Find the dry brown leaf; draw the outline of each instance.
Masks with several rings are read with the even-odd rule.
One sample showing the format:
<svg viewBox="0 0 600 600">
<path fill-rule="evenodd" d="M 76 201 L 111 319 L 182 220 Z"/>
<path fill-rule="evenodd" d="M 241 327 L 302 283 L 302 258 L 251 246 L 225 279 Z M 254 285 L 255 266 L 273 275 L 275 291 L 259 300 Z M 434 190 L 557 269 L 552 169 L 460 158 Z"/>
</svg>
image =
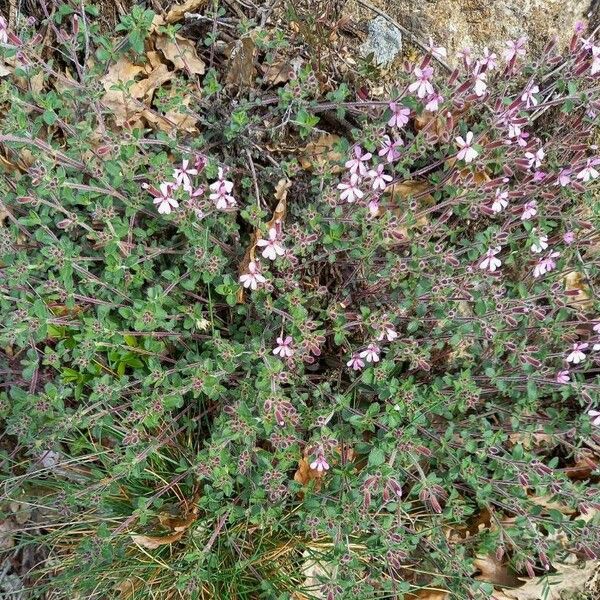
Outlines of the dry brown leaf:
<svg viewBox="0 0 600 600">
<path fill-rule="evenodd" d="M 173 72 L 169 71 L 166 65 L 161 64 L 148 75 L 148 77 L 137 82 L 130 87 L 130 92 L 133 97 L 137 99 L 143 100 L 147 103 L 151 103 L 154 92 L 157 89 L 162 85 L 173 78 Z"/>
<path fill-rule="evenodd" d="M 127 96 L 122 91 L 112 88 L 121 83 L 125 83 L 133 81 L 143 70 L 142 66 L 135 65 L 122 56 L 115 64 L 110 67 L 106 75 L 100 80 L 105 90 L 105 94 L 102 101 L 105 106 L 110 109 L 115 118 L 116 126 L 122 126 L 129 120 L 136 117 L 138 109 Z"/>
<path fill-rule="evenodd" d="M 588 479 L 594 471 L 598 468 L 598 459 L 594 452 L 586 448 L 579 451 L 576 457 L 576 461 L 574 465 L 565 468 L 564 472 L 570 479 L 579 481 Z"/>
<path fill-rule="evenodd" d="M 286 59 L 281 59 L 269 65 L 262 65 L 263 78 L 268 84 L 275 85 L 287 82 L 295 76 L 294 66 Z"/>
<path fill-rule="evenodd" d="M 192 512 L 186 517 L 181 517 L 173 516 L 167 513 L 161 513 L 158 518 L 161 525 L 175 532 L 184 532 L 197 520 L 197 510 Z"/>
<path fill-rule="evenodd" d="M 305 146 L 302 150 L 299 159 L 302 168 L 306 170 L 311 170 L 328 166 L 333 173 L 340 172 L 343 168 L 341 164 L 335 164 L 340 162 L 343 157 L 341 153 L 334 148 L 341 140 L 340 136 L 333 134 L 322 134 L 319 138 Z"/>
<path fill-rule="evenodd" d="M 566 292 L 577 292 L 577 295 L 568 295 L 567 304 L 572 307 L 588 310 L 594 306 L 590 296 L 590 290 L 584 274 L 577 271 L 571 271 L 562 278 Z"/>
<path fill-rule="evenodd" d="M 314 469 L 311 469 L 308 459 L 303 457 L 299 461 L 297 470 L 294 475 L 294 480 L 302 485 L 307 485 L 310 481 L 317 480 L 316 489 L 320 489 L 320 482 L 319 480 L 323 478 L 325 471 L 320 472 Z"/>
<path fill-rule="evenodd" d="M 207 0 L 187 0 L 183 4 L 177 5 L 172 6 L 167 13 L 165 19 L 167 23 L 173 23 L 179 21 L 184 18 L 186 12 L 190 12 L 195 11 L 203 7 L 207 2 Z"/>
<path fill-rule="evenodd" d="M 575 514 L 576 511 L 573 509 L 552 499 L 552 496 L 530 496 L 529 500 L 535 504 L 543 507 L 550 510 L 557 510 L 563 514 L 568 515 Z"/>
<path fill-rule="evenodd" d="M 155 50 L 151 50 L 146 52 L 146 56 L 149 62 L 145 66 L 145 70 L 148 74 L 154 69 L 161 65 L 163 62 L 161 53 Z"/>
<path fill-rule="evenodd" d="M 131 535 L 132 540 L 137 544 L 147 549 L 155 549 L 163 545 L 171 544 L 180 540 L 185 532 L 185 531 L 180 531 L 164 536 L 152 536 L 132 534 Z"/>
<path fill-rule="evenodd" d="M 514 587 L 519 585 L 520 581 L 514 572 L 509 569 L 507 565 L 500 561 L 493 555 L 477 556 L 473 562 L 473 566 L 480 573 L 473 578 L 500 586 Z"/>
<path fill-rule="evenodd" d="M 173 63 L 176 69 L 191 73 L 192 74 L 201 75 L 205 73 L 205 63 L 197 55 L 194 43 L 189 40 L 177 35 L 174 41 L 165 35 L 160 35 L 155 40 L 155 47 L 160 50 L 166 59 Z"/>
<path fill-rule="evenodd" d="M 414 593 L 410 592 L 412 593 L 406 595 L 407 600 L 449 600 L 450 598 L 449 592 L 444 590 L 434 589 L 422 589 Z"/>
<path fill-rule="evenodd" d="M 525 584 L 516 589 L 510 589 L 502 588 L 502 593 L 511 600 L 539 600 L 543 598 L 547 600 L 561 600 L 566 594 L 585 591 L 591 589 L 591 580 L 599 577 L 600 560 L 586 562 L 581 568 L 574 565 L 558 563 L 553 565 L 556 569 L 557 573 L 548 575 L 551 584 L 547 595 L 544 595 L 545 586 L 544 585 L 545 577 L 540 577 L 524 580 Z"/>
<path fill-rule="evenodd" d="M 9 75 L 13 72 L 4 64 L 0 64 L 0 77 L 4 77 Z"/>
<path fill-rule="evenodd" d="M 236 41 L 234 46 L 231 48 L 226 79 L 226 83 L 237 89 L 241 89 L 249 87 L 253 82 L 255 74 L 254 61 L 256 46 L 254 41 L 250 35 L 245 36 Z"/>
</svg>

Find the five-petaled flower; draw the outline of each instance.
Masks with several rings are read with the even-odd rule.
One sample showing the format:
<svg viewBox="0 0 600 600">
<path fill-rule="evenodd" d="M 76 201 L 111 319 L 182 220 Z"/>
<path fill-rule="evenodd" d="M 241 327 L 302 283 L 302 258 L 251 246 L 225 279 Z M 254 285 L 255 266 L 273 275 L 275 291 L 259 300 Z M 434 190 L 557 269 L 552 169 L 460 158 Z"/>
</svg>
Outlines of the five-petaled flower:
<svg viewBox="0 0 600 600">
<path fill-rule="evenodd" d="M 478 72 L 480 73 L 475 73 L 474 92 L 478 97 L 482 97 L 486 93 L 487 89 L 486 77 L 487 77 L 485 72 Z"/>
<path fill-rule="evenodd" d="M 557 373 L 555 378 L 556 382 L 562 384 L 566 384 L 570 382 L 570 375 L 569 370 L 562 370 Z"/>
<path fill-rule="evenodd" d="M 595 75 L 596 73 L 600 72 L 600 46 L 592 46 L 591 50 L 592 56 L 591 75 Z"/>
<path fill-rule="evenodd" d="M 158 206 L 158 212 L 161 214 L 170 214 L 173 208 L 177 208 L 179 205 L 172 195 L 172 184 L 164 182 L 159 185 L 160 193 L 154 198 L 153 203 Z"/>
<path fill-rule="evenodd" d="M 340 197 L 341 200 L 345 200 L 349 203 L 354 203 L 357 199 L 361 199 L 364 195 L 364 193 L 358 186 L 356 181 L 350 180 L 351 181 L 346 183 L 342 182 L 337 185 L 337 189 L 341 190 Z"/>
<path fill-rule="evenodd" d="M 539 148 L 535 153 L 529 152 L 525 152 L 525 157 L 528 161 L 528 165 L 529 169 L 534 168 L 538 169 L 540 167 L 545 156 L 544 148 Z"/>
<path fill-rule="evenodd" d="M 537 203 L 534 199 L 525 203 L 521 217 L 521 220 L 528 220 L 534 217 L 537 213 Z"/>
<path fill-rule="evenodd" d="M 381 359 L 379 358 L 380 349 L 378 345 L 374 343 L 370 343 L 364 351 L 360 352 L 360 357 L 365 359 L 367 363 L 368 362 L 377 362 Z"/>
<path fill-rule="evenodd" d="M 559 252 L 554 251 L 549 253 L 546 257 L 539 259 L 538 263 L 534 266 L 533 276 L 537 278 L 551 271 L 556 267 L 556 263 L 555 259 L 560 256 Z"/>
<path fill-rule="evenodd" d="M 367 152 L 363 152 L 362 148 L 358 145 L 354 147 L 354 158 L 350 158 L 345 164 L 346 167 L 352 175 L 352 179 L 356 182 L 358 178 L 367 174 L 367 166 L 365 163 L 372 158 L 372 154 Z"/>
<path fill-rule="evenodd" d="M 567 362 L 575 364 L 578 364 L 586 359 L 586 354 L 582 351 L 588 348 L 589 344 L 584 342 L 575 342 L 573 345 L 571 350 L 566 359 Z"/>
<path fill-rule="evenodd" d="M 392 141 L 389 135 L 384 135 L 382 138 L 382 145 L 378 152 L 378 155 L 383 158 L 389 163 L 393 162 L 398 159 L 401 155 L 398 149 L 399 147 L 404 145 L 403 139 L 399 139 Z"/>
<path fill-rule="evenodd" d="M 376 191 L 379 190 L 383 191 L 386 187 L 394 178 L 390 175 L 384 173 L 385 165 L 380 164 L 374 169 L 369 171 L 368 175 L 372 180 L 372 189 Z"/>
<path fill-rule="evenodd" d="M 398 334 L 392 324 L 386 322 L 382 327 L 377 338 L 378 341 L 383 341 L 381 340 L 387 339 L 387 341 L 391 342 L 398 338 Z"/>
<path fill-rule="evenodd" d="M 488 47 L 484 47 L 483 52 L 483 57 L 477 62 L 481 67 L 485 67 L 487 71 L 493 71 L 497 66 L 497 55 L 489 50 Z"/>
<path fill-rule="evenodd" d="M 264 248 L 262 254 L 263 257 L 273 261 L 279 256 L 283 256 L 285 253 L 285 249 L 279 240 L 279 236 L 275 227 L 269 229 L 268 239 L 259 239 L 257 242 L 257 246 Z"/>
<path fill-rule="evenodd" d="M 499 213 L 503 211 L 508 205 L 508 191 L 504 190 L 496 189 L 495 196 L 491 208 L 494 213 Z"/>
<path fill-rule="evenodd" d="M 347 366 L 356 371 L 361 370 L 365 365 L 364 361 L 361 358 L 359 354 L 355 353 L 354 353 L 350 359 L 346 364 L 347 364 Z"/>
<path fill-rule="evenodd" d="M 282 358 L 288 358 L 294 355 L 294 351 L 291 346 L 293 339 L 291 336 L 287 336 L 284 338 L 283 336 L 279 336 L 276 341 L 277 345 L 273 350 L 273 355 L 278 355 Z"/>
<path fill-rule="evenodd" d="M 502 264 L 500 259 L 496 258 L 496 254 L 497 254 L 501 251 L 501 247 L 499 246 L 493 248 L 489 248 L 480 264 L 479 263 L 479 268 L 483 270 L 488 270 L 491 272 L 495 272 Z"/>
<path fill-rule="evenodd" d="M 577 178 L 582 180 L 583 182 L 587 182 L 591 179 L 595 179 L 599 177 L 599 173 L 594 167 L 600 163 L 600 159 L 595 158 L 591 158 L 586 160 L 586 166 L 577 174 Z"/>
<path fill-rule="evenodd" d="M 252 290 L 256 290 L 259 284 L 265 283 L 266 279 L 260 272 L 258 264 L 254 261 L 251 261 L 248 266 L 248 272 L 240 275 L 239 280 L 242 284 L 244 288 L 249 288 Z"/>
<path fill-rule="evenodd" d="M 447 57 L 447 51 L 445 47 L 439 46 L 436 47 L 434 43 L 432 38 L 430 36 L 429 40 L 429 44 L 428 49 L 432 56 L 439 60 L 441 60 Z"/>
<path fill-rule="evenodd" d="M 507 48 L 504 52 L 504 56 L 507 62 L 509 62 L 515 58 L 519 56 L 523 56 L 526 54 L 525 45 L 526 41 L 526 37 L 522 37 L 515 41 L 510 40 L 505 43 Z"/>
<path fill-rule="evenodd" d="M 554 185 L 558 185 L 564 187 L 568 186 L 571 182 L 572 169 L 568 168 L 562 168 Z"/>
<path fill-rule="evenodd" d="M 224 178 L 224 172 L 222 167 L 219 167 L 218 172 L 218 180 L 211 184 L 209 187 L 212 193 L 210 194 L 209 198 L 214 201 L 217 209 L 221 210 L 225 210 L 236 205 L 236 202 L 231 193 L 233 189 L 233 182 L 229 181 Z"/>
<path fill-rule="evenodd" d="M 434 95 L 429 96 L 426 100 L 425 110 L 430 112 L 434 112 L 438 110 L 440 104 L 444 101 L 444 97 L 437 93 L 432 94 Z"/>
<path fill-rule="evenodd" d="M 600 426 L 600 411 L 590 409 L 587 413 L 590 418 L 593 425 L 596 426 Z"/>
<path fill-rule="evenodd" d="M 401 104 L 394 102 L 390 102 L 389 107 L 392 112 L 392 115 L 388 121 L 388 126 L 401 128 L 405 126 L 409 121 L 410 109 L 406 107 Z"/>
<path fill-rule="evenodd" d="M 413 73 L 418 80 L 410 84 L 408 90 L 412 93 L 416 92 L 417 96 L 422 99 L 434 93 L 434 89 L 430 81 L 430 80 L 433 75 L 433 67 L 426 67 L 422 69 L 419 67 L 415 67 Z"/>
<path fill-rule="evenodd" d="M 548 237 L 543 233 L 537 234 L 537 240 L 531 246 L 531 251 L 534 253 L 540 253 L 548 248 Z"/>
<path fill-rule="evenodd" d="M 189 168 L 189 159 L 183 159 L 181 167 L 174 169 L 173 174 L 175 181 L 177 187 L 183 186 L 184 190 L 191 192 L 192 188 L 192 185 L 190 176 L 199 174 L 197 168 Z"/>
<path fill-rule="evenodd" d="M 473 138 L 473 132 L 469 131 L 466 135 L 464 139 L 460 136 L 456 137 L 455 141 L 457 145 L 460 149 L 457 155 L 457 160 L 464 160 L 465 163 L 469 163 L 473 161 L 479 154 L 472 146 Z"/>
<path fill-rule="evenodd" d="M 317 471 L 319 473 L 329 470 L 330 466 L 327 462 L 322 452 L 320 452 L 314 461 L 310 463 L 310 468 Z"/>
<path fill-rule="evenodd" d="M 532 84 L 527 87 L 523 93 L 521 97 L 521 101 L 525 102 L 528 109 L 532 106 L 537 106 L 538 101 L 534 94 L 538 94 L 540 90 L 538 85 Z"/>
</svg>

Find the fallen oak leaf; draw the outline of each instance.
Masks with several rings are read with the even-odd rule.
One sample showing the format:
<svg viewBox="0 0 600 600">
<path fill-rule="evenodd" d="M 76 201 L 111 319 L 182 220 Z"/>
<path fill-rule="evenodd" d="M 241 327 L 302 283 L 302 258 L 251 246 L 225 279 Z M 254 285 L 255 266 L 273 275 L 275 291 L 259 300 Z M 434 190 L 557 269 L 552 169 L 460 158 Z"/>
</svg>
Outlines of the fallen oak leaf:
<svg viewBox="0 0 600 600">
<path fill-rule="evenodd" d="M 131 534 L 131 537 L 134 542 L 140 546 L 147 549 L 155 549 L 161 546 L 174 543 L 180 540 L 185 532 L 185 530 L 181 531 L 177 531 L 171 534 L 163 536 L 149 536 L 145 535 Z"/>
<path fill-rule="evenodd" d="M 191 74 L 200 75 L 205 74 L 205 64 L 203 60 L 199 58 L 196 52 L 195 44 L 191 41 L 180 36 L 176 35 L 174 40 L 165 35 L 161 35 L 156 38 L 155 43 L 155 47 L 160 50 L 166 59 L 173 63 L 175 69 L 184 71 Z"/>
<path fill-rule="evenodd" d="M 249 87 L 253 81 L 255 72 L 254 63 L 254 59 L 256 51 L 256 46 L 254 41 L 250 35 L 246 35 L 237 41 L 231 49 L 226 78 L 226 83 L 237 89 L 243 89 Z"/>
<path fill-rule="evenodd" d="M 307 144 L 301 151 L 299 158 L 299 162 L 304 170 L 313 170 L 321 168 L 328 167 L 332 173 L 340 173 L 343 169 L 341 163 L 343 156 L 341 152 L 335 148 L 342 140 L 340 136 L 333 134 L 323 134 L 314 141 Z"/>
<path fill-rule="evenodd" d="M 197 10 L 202 7 L 206 4 L 208 0 L 185 0 L 187 1 L 180 5 L 175 5 L 170 8 L 166 15 L 165 20 L 168 23 L 173 23 L 182 20 L 187 12 Z"/>
<path fill-rule="evenodd" d="M 519 585 L 520 581 L 514 572 L 507 567 L 509 566 L 495 556 L 491 554 L 486 556 L 477 555 L 473 562 L 473 567 L 478 573 L 474 579 L 494 584 L 493 585 L 514 587 Z"/>
</svg>

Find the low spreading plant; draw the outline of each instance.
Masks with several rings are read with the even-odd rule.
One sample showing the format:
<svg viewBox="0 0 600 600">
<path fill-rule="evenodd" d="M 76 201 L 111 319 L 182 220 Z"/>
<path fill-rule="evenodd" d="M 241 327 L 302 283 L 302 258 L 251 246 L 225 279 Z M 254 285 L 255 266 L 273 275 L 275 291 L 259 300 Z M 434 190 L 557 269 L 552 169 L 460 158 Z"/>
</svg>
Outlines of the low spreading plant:
<svg viewBox="0 0 600 600">
<path fill-rule="evenodd" d="M 288 79 L 245 92 L 216 67 L 199 78 L 185 72 L 160 89 L 142 122 L 124 119 L 118 127 L 107 94 L 129 106 L 152 30 L 176 40 L 173 25 L 153 30 L 153 14 L 142 10 L 124 20 L 122 41 L 102 36 L 91 8 L 80 14 L 65 9 L 47 20 L 61 58 L 48 60 L 34 22 L 16 32 L 0 26 L 2 51 L 11 74 L 3 79 L 0 258 L 2 471 L 6 498 L 37 515 L 36 525 L 17 527 L 17 548 L 42 547 L 43 559 L 29 573 L 28 585 L 39 594 L 50 589 L 56 598 L 411 598 L 422 589 L 448 590 L 455 598 L 491 598 L 495 582 L 477 571 L 482 556 L 526 578 L 551 573 L 569 555 L 594 560 L 600 548 L 593 455 L 597 451 L 600 327 L 598 299 L 598 147 L 593 144 L 599 104 L 600 47 L 579 28 L 565 52 L 551 42 L 538 59 L 527 59 L 525 39 L 507 43 L 502 57 L 487 49 L 476 58 L 465 49 L 456 69 L 447 69 L 445 49 L 433 46 L 418 64 L 407 66 L 387 100 L 373 99 L 367 87 L 327 86 L 308 60 Z M 282 34 L 257 27 L 252 38 L 257 59 L 268 67 L 287 45 Z M 192 136 L 174 125 L 161 132 L 148 127 L 174 108 L 200 124 Z M 108 90 L 97 83 L 124 60 L 137 70 Z"/>
</svg>

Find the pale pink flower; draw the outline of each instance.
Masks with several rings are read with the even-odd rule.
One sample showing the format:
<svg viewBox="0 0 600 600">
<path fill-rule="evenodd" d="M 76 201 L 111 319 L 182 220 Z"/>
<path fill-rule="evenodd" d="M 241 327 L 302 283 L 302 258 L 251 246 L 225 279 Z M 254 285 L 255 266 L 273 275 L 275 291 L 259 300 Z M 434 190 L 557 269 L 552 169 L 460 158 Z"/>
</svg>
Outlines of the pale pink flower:
<svg viewBox="0 0 600 600">
<path fill-rule="evenodd" d="M 596 73 L 600 72 L 600 46 L 592 46 L 591 50 L 592 54 L 591 76 L 596 74 Z"/>
<path fill-rule="evenodd" d="M 351 368 L 356 371 L 361 370 L 365 365 L 364 361 L 363 361 L 357 353 L 354 353 L 351 358 L 347 363 L 347 366 Z"/>
<path fill-rule="evenodd" d="M 479 268 L 483 270 L 489 270 L 490 272 L 494 272 L 502 265 L 500 259 L 496 258 L 496 254 L 497 254 L 501 251 L 501 247 L 499 246 L 493 248 L 489 248 L 480 264 L 479 263 Z"/>
<path fill-rule="evenodd" d="M 251 261 L 248 266 L 248 272 L 243 274 L 239 278 L 239 280 L 242 284 L 244 288 L 249 288 L 252 290 L 257 290 L 258 285 L 266 282 L 266 278 L 260 274 L 259 267 L 255 261 Z"/>
<path fill-rule="evenodd" d="M 471 48 L 467 47 L 464 47 L 464 48 L 458 51 L 457 54 L 457 58 L 462 60 L 467 67 L 471 65 L 472 61 L 472 55 Z"/>
<path fill-rule="evenodd" d="M 357 199 L 361 199 L 364 195 L 364 194 L 357 185 L 356 181 L 351 181 L 347 183 L 343 182 L 337 185 L 337 189 L 341 190 L 340 197 L 341 200 L 345 200 L 349 203 L 354 203 Z"/>
<path fill-rule="evenodd" d="M 495 196 L 493 203 L 491 208 L 494 213 L 499 213 L 503 211 L 508 205 L 508 191 L 504 190 L 496 189 Z"/>
<path fill-rule="evenodd" d="M 386 324 L 381 330 L 377 338 L 378 341 L 383 341 L 381 340 L 387 339 L 387 341 L 391 342 L 398 338 L 398 334 L 394 328 L 391 324 Z"/>
<path fill-rule="evenodd" d="M 323 454 L 319 453 L 317 456 L 316 460 L 310 463 L 310 468 L 317 471 L 319 473 L 329 470 L 330 466 L 327 462 Z"/>
<path fill-rule="evenodd" d="M 593 425 L 596 426 L 600 426 L 600 411 L 595 411 L 597 410 L 590 409 L 587 413 L 590 418 Z"/>
<path fill-rule="evenodd" d="M 431 37 L 429 39 L 429 44 L 428 49 L 432 56 L 440 60 L 447 58 L 447 51 L 445 47 L 440 46 L 436 47 Z"/>
<path fill-rule="evenodd" d="M 505 43 L 507 48 L 504 52 L 505 61 L 509 62 L 515 58 L 520 56 L 524 56 L 526 53 L 525 49 L 526 37 L 522 37 L 515 41 L 510 40 Z"/>
<path fill-rule="evenodd" d="M 570 382 L 570 375 L 569 370 L 560 370 L 556 375 L 556 379 L 555 377 L 556 382 L 562 384 L 566 384 Z"/>
<path fill-rule="evenodd" d="M 543 148 L 541 148 L 534 153 L 530 152 L 525 152 L 525 157 L 528 161 L 528 165 L 529 169 L 534 168 L 538 169 L 541 165 L 545 155 Z"/>
<path fill-rule="evenodd" d="M 593 329 L 595 332 L 600 334 L 600 321 L 593 326 Z"/>
<path fill-rule="evenodd" d="M 480 66 L 485 66 L 488 71 L 494 70 L 497 66 L 497 55 L 489 50 L 488 47 L 484 47 L 483 52 L 483 57 L 479 61 Z"/>
<path fill-rule="evenodd" d="M 469 163 L 473 161 L 479 154 L 472 146 L 473 138 L 473 132 L 469 131 L 466 135 L 464 140 L 461 136 L 456 137 L 455 141 L 458 147 L 461 148 L 457 155 L 457 160 L 464 160 L 465 163 Z"/>
<path fill-rule="evenodd" d="M 587 349 L 589 344 L 587 343 L 577 342 L 573 344 L 572 349 L 568 355 L 566 359 L 567 362 L 575 364 L 578 364 L 582 362 L 586 359 L 586 354 L 582 351 Z"/>
<path fill-rule="evenodd" d="M 388 121 L 388 126 L 401 128 L 405 126 L 409 121 L 410 109 L 406 107 L 401 104 L 394 102 L 390 102 L 389 107 L 392 112 L 392 115 Z"/>
<path fill-rule="evenodd" d="M 403 146 L 404 144 L 401 138 L 394 141 L 391 140 L 390 136 L 386 135 L 382 137 L 382 145 L 378 152 L 379 156 L 384 158 L 389 163 L 393 162 L 398 159 L 401 155 L 399 151 L 398 152 L 398 147 Z"/>
<path fill-rule="evenodd" d="M 533 276 L 537 278 L 551 271 L 556 267 L 556 263 L 555 259 L 560 256 L 560 252 L 551 252 L 545 257 L 540 259 L 536 265 L 533 272 Z"/>
<path fill-rule="evenodd" d="M 274 228 L 269 228 L 268 239 L 259 239 L 257 242 L 257 246 L 264 248 L 262 255 L 263 257 L 273 261 L 279 256 L 283 256 L 285 253 L 285 249 L 278 238 L 277 230 Z"/>
<path fill-rule="evenodd" d="M 372 158 L 372 153 L 364 152 L 360 146 L 354 146 L 354 158 L 349 159 L 345 164 L 348 169 L 352 175 L 358 176 L 362 176 L 366 175 L 367 171 L 367 166 L 368 165 L 364 164 Z"/>
<path fill-rule="evenodd" d="M 528 220 L 534 217 L 537 213 L 537 203 L 534 199 L 525 203 L 523 207 L 523 212 L 521 216 L 521 220 Z"/>
<path fill-rule="evenodd" d="M 537 237 L 537 241 L 532 244 L 531 249 L 532 253 L 540 253 L 548 248 L 548 237 L 544 233 L 540 233 Z"/>
<path fill-rule="evenodd" d="M 173 208 L 178 208 L 179 204 L 172 196 L 172 186 L 168 183 L 164 182 L 159 185 L 160 190 L 160 194 L 154 198 L 153 203 L 158 206 L 158 212 L 161 214 L 170 214 Z"/>
<path fill-rule="evenodd" d="M 378 345 L 374 343 L 370 343 L 365 350 L 361 351 L 359 356 L 364 359 L 368 362 L 372 362 L 374 363 L 380 361 L 379 352 L 380 354 L 380 349 Z"/>
<path fill-rule="evenodd" d="M 565 187 L 569 185 L 571 181 L 572 170 L 569 168 L 565 168 L 560 171 L 555 185 L 560 185 L 561 187 Z"/>
<path fill-rule="evenodd" d="M 368 172 L 368 176 L 372 179 L 372 189 L 376 191 L 379 190 L 384 191 L 387 185 L 387 184 L 393 180 L 392 176 L 384 173 L 385 165 L 379 164 L 375 169 Z"/>
<path fill-rule="evenodd" d="M 529 86 L 528 86 L 521 96 L 521 101 L 525 102 L 528 109 L 532 106 L 537 106 L 538 102 L 537 98 L 533 95 L 539 93 L 539 86 L 534 84 Z"/>
<path fill-rule="evenodd" d="M 0 14 L 0 44 L 7 44 L 8 40 L 8 34 L 7 30 L 8 26 L 6 19 L 2 16 Z"/>
<path fill-rule="evenodd" d="M 576 237 L 574 232 L 572 231 L 566 231 L 563 236 L 563 240 L 565 244 L 570 245 L 574 242 Z"/>
<path fill-rule="evenodd" d="M 224 210 L 236 206 L 236 202 L 231 193 L 233 189 L 233 182 L 229 181 L 224 178 L 224 172 L 222 167 L 219 167 L 218 172 L 218 180 L 210 184 L 209 188 L 211 191 L 209 198 L 214 201 L 216 208 L 220 210 Z"/>
<path fill-rule="evenodd" d="M 577 174 L 577 178 L 582 180 L 583 182 L 587 182 L 591 179 L 595 179 L 599 176 L 599 172 L 593 167 L 600 163 L 600 159 L 591 159 L 587 159 L 586 166 Z"/>
<path fill-rule="evenodd" d="M 482 72 L 475 74 L 475 80 L 473 90 L 477 97 L 482 97 L 487 92 L 486 73 Z"/>
<path fill-rule="evenodd" d="M 192 186 L 190 176 L 195 175 L 198 173 L 197 169 L 189 167 L 189 159 L 183 159 L 182 162 L 181 168 L 176 168 L 173 172 L 173 176 L 175 180 L 177 186 L 182 186 L 187 191 L 192 191 Z"/>
<path fill-rule="evenodd" d="M 379 215 L 380 209 L 379 199 L 378 198 L 374 198 L 369 201 L 368 206 L 369 214 L 371 217 L 375 217 Z"/>
<path fill-rule="evenodd" d="M 274 355 L 278 355 L 282 358 L 288 358 L 294 355 L 294 350 L 290 347 L 293 340 L 292 336 L 287 336 L 284 338 L 281 336 L 277 338 L 277 345 L 272 351 Z"/>
<path fill-rule="evenodd" d="M 444 97 L 438 93 L 434 93 L 434 94 L 428 97 L 425 107 L 425 111 L 434 112 L 438 110 L 440 104 L 444 101 Z"/>
<path fill-rule="evenodd" d="M 433 74 L 433 67 L 427 67 L 423 69 L 419 67 L 415 67 L 413 73 L 418 80 L 409 85 L 408 90 L 412 93 L 416 92 L 418 97 L 422 99 L 423 97 L 434 94 L 434 89 L 430 81 Z"/>
</svg>

